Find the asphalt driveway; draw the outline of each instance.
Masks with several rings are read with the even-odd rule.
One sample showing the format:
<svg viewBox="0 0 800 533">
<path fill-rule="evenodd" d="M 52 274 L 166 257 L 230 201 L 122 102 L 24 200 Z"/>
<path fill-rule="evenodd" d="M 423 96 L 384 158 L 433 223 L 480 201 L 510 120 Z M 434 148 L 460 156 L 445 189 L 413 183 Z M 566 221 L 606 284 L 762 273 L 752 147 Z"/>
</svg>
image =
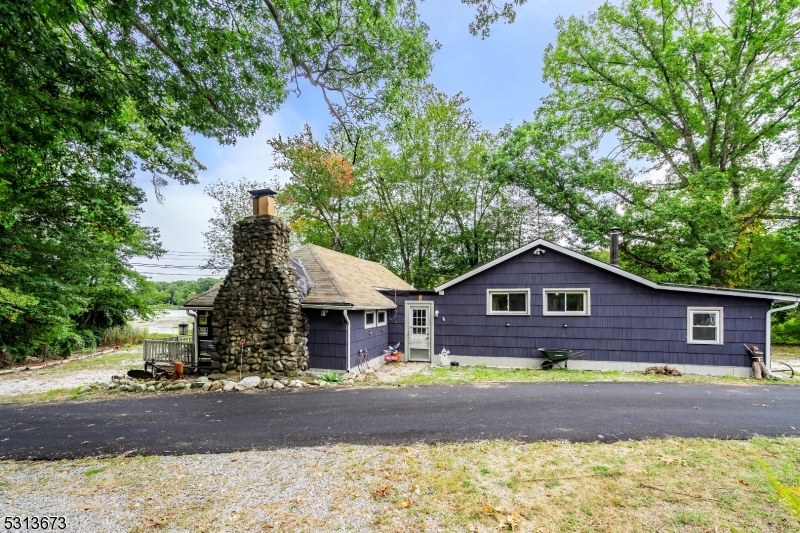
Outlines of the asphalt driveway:
<svg viewBox="0 0 800 533">
<path fill-rule="evenodd" d="M 132 397 L 109 400 L 0 407 L 0 458 L 58 459 L 122 453 L 155 454 L 216 453 L 340 443 L 375 444 L 470 441 L 486 439 L 600 441 L 674 436 L 743 439 L 756 435 L 774 436 L 800 435 L 800 386 L 729 386 L 657 383 L 511 383 L 412 387 L 367 387 L 243 393 L 206 393 Z"/>
</svg>

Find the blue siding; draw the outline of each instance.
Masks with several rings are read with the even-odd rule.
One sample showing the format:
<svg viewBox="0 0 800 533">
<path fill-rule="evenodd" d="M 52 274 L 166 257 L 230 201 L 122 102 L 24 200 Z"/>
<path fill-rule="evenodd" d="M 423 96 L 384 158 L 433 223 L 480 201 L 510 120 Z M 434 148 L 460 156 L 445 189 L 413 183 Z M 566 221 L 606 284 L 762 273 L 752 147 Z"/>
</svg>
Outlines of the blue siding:
<svg viewBox="0 0 800 533">
<path fill-rule="evenodd" d="M 321 311 L 316 309 L 306 309 L 305 312 L 309 319 L 310 330 L 308 339 L 309 357 L 309 364 L 310 368 L 341 370 L 346 370 L 346 324 L 344 320 L 342 311 L 329 310 L 327 316 L 321 316 Z"/>
<path fill-rule="evenodd" d="M 653 289 L 547 248 L 547 253 L 538 256 L 525 252 L 445 290 L 444 296 L 424 294 L 423 300 L 433 300 L 440 316 L 435 321 L 435 352 L 445 347 L 454 355 L 529 358 L 539 357 L 536 347 L 550 347 L 587 350 L 587 360 L 728 366 L 750 366 L 751 362 L 741 343 L 765 345 L 765 315 L 770 306 L 769 300 Z M 698 345 L 686 343 L 686 325 L 687 307 L 723 307 L 723 345 Z M 543 292 L 544 288 L 589 288 L 591 296 L 591 316 L 543 316 Z M 486 314 L 486 291 L 495 288 L 530 288 L 530 316 L 499 316 Z M 418 294 L 399 296 L 397 314 L 390 322 L 390 337 L 403 338 L 403 300 L 410 298 L 417 300 Z"/>
<path fill-rule="evenodd" d="M 389 326 L 377 326 L 366 330 L 365 325 L 364 311 L 350 311 L 348 313 L 351 323 L 351 350 L 350 357 L 351 363 L 351 368 L 356 368 L 358 364 L 358 352 L 362 349 L 368 349 L 371 360 L 382 355 L 384 349 L 388 348 L 389 340 Z M 391 316 L 392 310 L 387 310 L 388 316 Z"/>
</svg>

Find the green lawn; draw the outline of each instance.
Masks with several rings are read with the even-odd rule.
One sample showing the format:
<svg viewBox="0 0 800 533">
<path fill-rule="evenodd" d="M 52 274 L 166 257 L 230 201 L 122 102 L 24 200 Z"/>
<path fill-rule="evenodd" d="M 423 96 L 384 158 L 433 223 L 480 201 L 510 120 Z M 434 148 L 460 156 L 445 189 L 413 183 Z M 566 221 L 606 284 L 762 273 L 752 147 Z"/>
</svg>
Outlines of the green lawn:
<svg viewBox="0 0 800 533">
<path fill-rule="evenodd" d="M 695 375 L 674 376 L 654 375 L 633 372 L 564 370 L 557 369 L 546 371 L 535 369 L 513 369 L 482 366 L 441 367 L 431 367 L 414 374 L 402 377 L 391 384 L 398 385 L 448 384 L 488 382 L 661 382 L 706 383 L 745 385 L 756 385 L 760 383 L 752 379 L 724 376 L 719 377 Z M 796 378 L 770 382 L 800 385 L 800 376 Z M 363 382 L 367 385 L 385 384 L 378 380 Z"/>
</svg>

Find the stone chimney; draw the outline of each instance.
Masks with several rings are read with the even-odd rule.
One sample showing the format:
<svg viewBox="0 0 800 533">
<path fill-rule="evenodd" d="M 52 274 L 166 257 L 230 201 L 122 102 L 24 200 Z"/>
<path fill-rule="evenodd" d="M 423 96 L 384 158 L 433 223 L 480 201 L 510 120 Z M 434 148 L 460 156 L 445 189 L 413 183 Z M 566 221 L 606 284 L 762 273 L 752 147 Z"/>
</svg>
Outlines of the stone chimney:
<svg viewBox="0 0 800 533">
<path fill-rule="evenodd" d="M 213 325 L 215 334 L 213 341 L 212 366 L 222 372 L 234 370 L 283 373 L 292 376 L 308 368 L 307 338 L 309 329 L 307 318 L 301 310 L 300 295 L 296 284 L 294 271 L 288 260 L 290 231 L 288 225 L 274 215 L 274 192 L 269 190 L 251 191 L 255 214 L 234 225 L 233 234 L 234 263 L 227 275 L 214 301 Z"/>
<path fill-rule="evenodd" d="M 619 267 L 619 244 L 620 228 L 616 227 L 612 227 L 610 230 L 610 265 L 615 267 Z"/>
</svg>

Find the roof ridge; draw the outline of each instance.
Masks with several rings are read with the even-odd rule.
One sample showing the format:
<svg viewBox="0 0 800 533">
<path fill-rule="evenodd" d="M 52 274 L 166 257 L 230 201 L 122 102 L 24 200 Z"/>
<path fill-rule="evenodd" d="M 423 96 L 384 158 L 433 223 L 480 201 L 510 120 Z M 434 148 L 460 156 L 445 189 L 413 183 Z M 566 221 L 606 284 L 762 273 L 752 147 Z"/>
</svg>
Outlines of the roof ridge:
<svg viewBox="0 0 800 533">
<path fill-rule="evenodd" d="M 386 266 L 379 262 L 366 259 L 356 256 L 334 250 L 318 245 L 311 243 L 309 243 L 302 246 L 301 247 L 307 246 L 316 249 L 322 249 L 328 252 L 333 252 L 337 254 L 343 255 L 356 260 L 368 263 L 379 266 L 391 272 Z"/>
<path fill-rule="evenodd" d="M 304 246 L 309 246 L 309 251 L 320 266 L 324 270 L 340 297 L 345 301 L 348 301 L 345 293 L 332 272 L 329 270 L 328 266 L 319 256 L 316 252 L 315 248 L 318 246 L 310 243 Z"/>
</svg>

